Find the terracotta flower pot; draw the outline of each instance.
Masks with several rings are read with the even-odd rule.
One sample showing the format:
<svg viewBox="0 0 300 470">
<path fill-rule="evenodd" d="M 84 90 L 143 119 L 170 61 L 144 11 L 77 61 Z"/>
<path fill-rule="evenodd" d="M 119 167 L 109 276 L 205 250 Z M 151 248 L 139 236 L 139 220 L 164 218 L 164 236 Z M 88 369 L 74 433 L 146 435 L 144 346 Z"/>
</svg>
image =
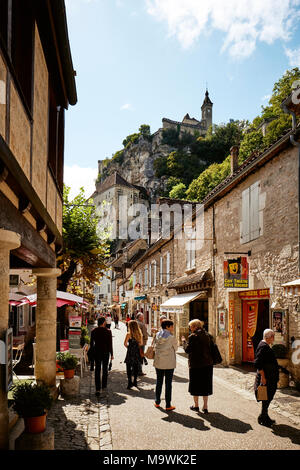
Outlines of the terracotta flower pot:
<svg viewBox="0 0 300 470">
<path fill-rule="evenodd" d="M 44 415 L 35 417 L 24 417 L 25 431 L 32 434 L 35 434 L 44 432 L 46 428 L 46 418 L 47 414 L 45 412 Z"/>
<path fill-rule="evenodd" d="M 74 377 L 75 373 L 75 369 L 70 369 L 72 370 L 64 370 L 64 376 L 66 379 L 70 379 Z"/>
</svg>

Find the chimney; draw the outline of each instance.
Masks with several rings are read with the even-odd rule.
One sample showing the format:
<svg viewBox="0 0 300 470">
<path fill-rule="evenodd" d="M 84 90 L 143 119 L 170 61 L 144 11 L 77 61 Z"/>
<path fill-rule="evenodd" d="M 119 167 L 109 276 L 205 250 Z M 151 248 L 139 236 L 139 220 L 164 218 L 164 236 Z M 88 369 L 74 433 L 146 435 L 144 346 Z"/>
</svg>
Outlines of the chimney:
<svg viewBox="0 0 300 470">
<path fill-rule="evenodd" d="M 231 162 L 231 174 L 232 174 L 237 170 L 239 166 L 238 162 L 239 152 L 239 146 L 235 145 L 230 148 Z"/>
</svg>

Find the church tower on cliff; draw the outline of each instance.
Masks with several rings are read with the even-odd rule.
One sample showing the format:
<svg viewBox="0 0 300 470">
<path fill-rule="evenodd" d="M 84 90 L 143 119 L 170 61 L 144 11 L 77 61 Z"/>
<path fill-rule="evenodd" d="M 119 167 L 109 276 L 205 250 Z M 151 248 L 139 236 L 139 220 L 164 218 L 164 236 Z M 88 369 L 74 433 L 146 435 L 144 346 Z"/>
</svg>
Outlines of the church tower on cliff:
<svg viewBox="0 0 300 470">
<path fill-rule="evenodd" d="M 205 97 L 203 103 L 201 107 L 202 115 L 202 121 L 206 121 L 206 128 L 208 131 L 208 129 L 212 124 L 212 112 L 213 104 L 209 97 L 209 94 L 207 88 L 206 90 Z"/>
</svg>

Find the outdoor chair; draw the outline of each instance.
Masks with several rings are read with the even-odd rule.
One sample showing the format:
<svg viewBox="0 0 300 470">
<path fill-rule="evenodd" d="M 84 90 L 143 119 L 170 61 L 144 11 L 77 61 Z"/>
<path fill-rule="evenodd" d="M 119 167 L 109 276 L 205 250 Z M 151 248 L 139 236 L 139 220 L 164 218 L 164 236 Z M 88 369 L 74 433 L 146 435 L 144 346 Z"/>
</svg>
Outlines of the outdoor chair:
<svg viewBox="0 0 300 470">
<path fill-rule="evenodd" d="M 83 375 L 84 361 L 84 353 L 83 348 L 77 349 L 72 349 L 70 348 L 69 350 L 70 354 L 74 355 L 75 356 L 79 359 L 80 365 L 80 377 L 84 376 Z"/>
<path fill-rule="evenodd" d="M 16 373 L 15 372 L 15 367 L 20 363 L 22 356 L 24 348 L 24 344 L 21 344 L 17 346 L 16 354 L 15 357 L 12 362 L 12 367 L 13 373 L 18 380 L 20 380 Z"/>
</svg>

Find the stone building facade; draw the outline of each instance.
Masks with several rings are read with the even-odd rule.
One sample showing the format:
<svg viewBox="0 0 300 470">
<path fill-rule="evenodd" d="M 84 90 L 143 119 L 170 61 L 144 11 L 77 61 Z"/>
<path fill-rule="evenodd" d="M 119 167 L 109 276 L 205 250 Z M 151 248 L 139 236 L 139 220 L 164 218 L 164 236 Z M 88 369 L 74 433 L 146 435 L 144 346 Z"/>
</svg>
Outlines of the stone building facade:
<svg viewBox="0 0 300 470">
<path fill-rule="evenodd" d="M 187 240 L 175 238 L 174 230 L 168 240 L 157 240 L 132 267 L 132 271 L 120 282 L 127 283 L 133 275 L 134 297 L 137 301 L 133 308 L 143 309 L 149 328 L 157 325 L 159 313 L 166 313 L 176 321 L 176 336 L 180 340 L 182 334 L 188 334 L 188 321 L 194 318 L 200 318 L 217 341 L 225 364 L 240 364 L 244 362 L 253 362 L 255 348 L 261 339 L 264 329 L 271 328 L 276 331 L 276 342 L 286 345 L 292 358 L 294 340 L 300 340 L 300 323 L 298 309 L 298 297 L 285 297 L 283 284 L 299 278 L 298 202 L 298 150 L 289 142 L 292 132 L 288 132 L 261 154 L 254 154 L 240 166 L 237 165 L 238 149 L 232 148 L 232 173 L 202 201 L 204 209 L 204 229 L 200 247 L 187 251 Z M 291 360 L 288 368 L 295 378 L 299 377 L 299 365 Z"/>
<path fill-rule="evenodd" d="M 0 288 L 1 292 L 0 319 L 0 340 L 4 341 L 9 325 L 9 279 L 10 269 L 29 269 L 37 278 L 36 337 L 37 342 L 35 372 L 37 381 L 55 388 L 56 380 L 56 279 L 60 272 L 56 267 L 56 255 L 62 247 L 62 212 L 64 129 L 65 110 L 77 101 L 75 78 L 69 44 L 64 0 L 54 2 L 25 0 L 21 2 L 2 1 L 0 7 L 0 177 Z M 7 448 L 9 426 L 7 396 L 7 386 L 1 373 L 0 384 L 0 448 Z"/>
</svg>

